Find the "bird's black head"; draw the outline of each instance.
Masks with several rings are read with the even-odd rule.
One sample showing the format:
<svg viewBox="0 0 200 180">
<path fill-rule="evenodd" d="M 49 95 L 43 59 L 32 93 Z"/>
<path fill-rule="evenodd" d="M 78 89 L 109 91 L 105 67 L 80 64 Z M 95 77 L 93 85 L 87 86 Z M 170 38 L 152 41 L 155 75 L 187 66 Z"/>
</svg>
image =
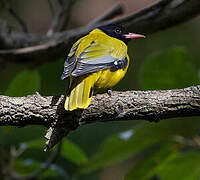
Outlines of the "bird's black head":
<svg viewBox="0 0 200 180">
<path fill-rule="evenodd" d="M 123 41 L 123 42 L 127 44 L 130 39 L 144 38 L 146 36 L 142 35 L 133 33 L 127 33 L 127 30 L 122 25 L 116 24 L 108 24 L 110 25 L 101 26 L 97 28 L 99 29 L 105 33 L 110 36 L 118 39 Z"/>
<path fill-rule="evenodd" d="M 110 36 L 118 39 L 121 40 L 127 44 L 128 40 L 128 39 L 125 38 L 125 34 L 127 34 L 127 32 L 125 28 L 121 25 L 115 24 L 108 24 L 110 25 L 101 26 L 97 28 L 99 29 L 105 33 Z"/>
</svg>

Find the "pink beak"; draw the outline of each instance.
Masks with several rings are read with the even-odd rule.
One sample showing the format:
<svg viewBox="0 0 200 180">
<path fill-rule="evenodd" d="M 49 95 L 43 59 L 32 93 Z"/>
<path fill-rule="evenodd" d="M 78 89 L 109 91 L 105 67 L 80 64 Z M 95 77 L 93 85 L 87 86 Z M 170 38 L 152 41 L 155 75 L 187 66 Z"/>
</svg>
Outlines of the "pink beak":
<svg viewBox="0 0 200 180">
<path fill-rule="evenodd" d="M 141 38 L 145 38 L 145 36 L 140 34 L 132 33 L 127 34 L 123 35 L 126 37 L 124 38 L 131 39 L 136 39 Z"/>
</svg>

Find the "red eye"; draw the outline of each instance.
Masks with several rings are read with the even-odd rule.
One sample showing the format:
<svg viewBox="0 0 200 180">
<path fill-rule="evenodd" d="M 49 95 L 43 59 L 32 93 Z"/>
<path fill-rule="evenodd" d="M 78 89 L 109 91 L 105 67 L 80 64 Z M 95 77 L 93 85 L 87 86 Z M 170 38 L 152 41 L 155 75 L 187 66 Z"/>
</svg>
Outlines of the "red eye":
<svg viewBox="0 0 200 180">
<path fill-rule="evenodd" d="M 115 33 L 120 34 L 121 34 L 121 29 L 117 28 L 115 29 Z"/>
</svg>

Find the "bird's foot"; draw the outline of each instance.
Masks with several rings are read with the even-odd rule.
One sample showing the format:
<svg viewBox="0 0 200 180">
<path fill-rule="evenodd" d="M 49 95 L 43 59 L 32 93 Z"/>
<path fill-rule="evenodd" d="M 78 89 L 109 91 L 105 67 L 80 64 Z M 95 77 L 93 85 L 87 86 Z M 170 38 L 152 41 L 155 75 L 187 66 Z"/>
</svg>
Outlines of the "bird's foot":
<svg viewBox="0 0 200 180">
<path fill-rule="evenodd" d="M 112 96 L 112 89 L 110 88 L 107 89 L 107 94 L 110 96 Z"/>
</svg>

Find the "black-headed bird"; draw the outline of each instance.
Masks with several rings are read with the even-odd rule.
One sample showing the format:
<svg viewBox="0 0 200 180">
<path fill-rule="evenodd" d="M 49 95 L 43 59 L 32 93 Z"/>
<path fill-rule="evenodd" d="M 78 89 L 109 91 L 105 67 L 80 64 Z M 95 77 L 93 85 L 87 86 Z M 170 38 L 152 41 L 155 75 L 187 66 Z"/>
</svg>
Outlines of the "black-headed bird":
<svg viewBox="0 0 200 180">
<path fill-rule="evenodd" d="M 72 47 L 64 64 L 64 71 L 61 77 L 63 79 L 70 78 L 70 83 L 64 107 L 66 110 L 71 111 L 79 108 L 84 109 L 88 107 L 94 92 L 96 92 L 100 89 L 106 88 L 110 88 L 117 84 L 124 76 L 126 74 L 129 63 L 129 57 L 127 53 L 127 46 L 128 40 L 140 38 L 144 37 L 143 35 L 132 33 L 127 33 L 124 27 L 120 25 L 114 24 L 104 25 L 93 30 L 87 35 L 78 40 Z"/>
</svg>

